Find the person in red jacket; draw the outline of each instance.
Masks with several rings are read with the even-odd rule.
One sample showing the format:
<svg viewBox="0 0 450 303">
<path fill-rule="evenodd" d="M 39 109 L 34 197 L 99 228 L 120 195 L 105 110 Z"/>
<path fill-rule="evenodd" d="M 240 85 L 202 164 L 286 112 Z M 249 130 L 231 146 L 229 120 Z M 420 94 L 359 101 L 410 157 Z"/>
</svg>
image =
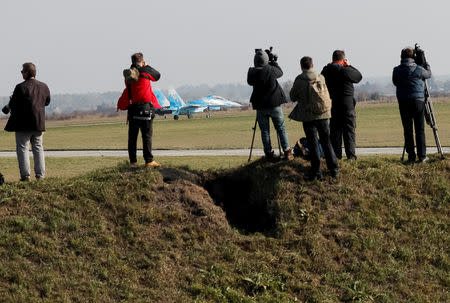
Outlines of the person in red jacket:
<svg viewBox="0 0 450 303">
<path fill-rule="evenodd" d="M 152 146 L 153 119 L 155 116 L 154 112 L 156 108 L 161 108 L 152 90 L 151 81 L 158 81 L 160 78 L 160 73 L 153 68 L 146 64 L 142 53 L 136 53 L 131 56 L 132 63 L 131 68 L 136 68 L 139 72 L 139 77 L 137 81 L 133 83 L 129 83 L 125 82 L 126 86 L 117 104 L 129 104 L 128 109 L 129 132 L 128 133 L 128 153 L 131 166 L 137 166 L 137 160 L 136 152 L 137 148 L 137 141 L 139 130 L 141 130 L 143 145 L 143 156 L 147 167 L 157 167 L 161 165 L 153 160 Z"/>
</svg>

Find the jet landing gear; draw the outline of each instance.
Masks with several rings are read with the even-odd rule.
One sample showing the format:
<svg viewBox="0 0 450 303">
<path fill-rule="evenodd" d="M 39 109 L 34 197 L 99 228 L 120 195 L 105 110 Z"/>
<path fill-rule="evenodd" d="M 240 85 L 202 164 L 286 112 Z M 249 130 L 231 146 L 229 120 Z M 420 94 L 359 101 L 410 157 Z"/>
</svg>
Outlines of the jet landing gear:
<svg viewBox="0 0 450 303">
<path fill-rule="evenodd" d="M 187 114 L 188 119 L 192 119 L 193 117 L 193 115 L 191 114 Z"/>
<path fill-rule="evenodd" d="M 174 115 L 174 120 L 179 120 L 179 116 L 178 115 Z"/>
</svg>

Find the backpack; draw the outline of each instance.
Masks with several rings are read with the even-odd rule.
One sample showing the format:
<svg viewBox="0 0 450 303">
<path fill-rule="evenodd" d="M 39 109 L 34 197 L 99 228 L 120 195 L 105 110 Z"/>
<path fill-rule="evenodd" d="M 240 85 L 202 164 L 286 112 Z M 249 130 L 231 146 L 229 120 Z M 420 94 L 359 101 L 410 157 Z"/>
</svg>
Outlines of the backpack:
<svg viewBox="0 0 450 303">
<path fill-rule="evenodd" d="M 3 185 L 4 183 L 4 178 L 2 174 L 0 172 L 0 185 Z"/>
<path fill-rule="evenodd" d="M 123 70 L 123 74 L 128 92 L 128 99 L 124 98 L 120 98 L 117 105 L 117 111 L 122 110 L 127 110 L 128 108 L 131 103 L 132 96 L 131 95 L 131 89 L 130 85 L 137 82 L 139 78 L 140 74 L 138 69 L 134 67 L 131 67 L 131 68 Z"/>
<path fill-rule="evenodd" d="M 138 81 L 139 77 L 140 74 L 138 69 L 135 67 L 131 67 L 131 68 L 123 70 L 123 75 L 127 84 L 135 83 Z"/>
<path fill-rule="evenodd" d="M 149 77 L 145 75 L 141 75 L 139 71 L 136 67 L 131 67 L 131 68 L 123 70 L 123 75 L 125 79 L 126 86 L 128 93 L 128 99 L 124 98 L 121 97 L 118 102 L 117 108 L 117 112 L 119 110 L 127 110 L 130 105 L 132 102 L 132 93 L 131 84 L 136 83 L 139 79 L 140 78 L 144 78 L 150 80 L 151 80 L 150 77 Z"/>
<path fill-rule="evenodd" d="M 306 138 L 304 137 L 303 137 L 298 140 L 297 141 L 293 149 L 294 158 L 295 157 L 301 157 L 307 160 L 309 160 L 310 156 L 310 151 L 308 147 L 308 143 Z M 319 153 L 321 158 L 324 158 L 324 154 L 323 149 L 319 141 Z"/>
<path fill-rule="evenodd" d="M 325 82 L 317 76 L 315 80 L 309 81 L 309 85 L 312 107 L 312 113 L 315 115 L 320 115 L 330 110 L 331 108 L 331 99 Z"/>
</svg>

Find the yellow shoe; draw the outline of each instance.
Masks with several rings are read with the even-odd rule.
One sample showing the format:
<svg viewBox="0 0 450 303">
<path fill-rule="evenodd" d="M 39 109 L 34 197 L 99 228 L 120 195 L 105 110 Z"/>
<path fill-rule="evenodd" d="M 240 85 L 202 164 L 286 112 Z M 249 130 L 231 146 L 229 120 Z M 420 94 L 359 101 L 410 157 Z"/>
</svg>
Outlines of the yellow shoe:
<svg viewBox="0 0 450 303">
<path fill-rule="evenodd" d="M 146 163 L 146 164 L 145 166 L 149 168 L 156 167 L 160 167 L 161 165 L 155 161 L 151 161 L 153 162 Z"/>
</svg>

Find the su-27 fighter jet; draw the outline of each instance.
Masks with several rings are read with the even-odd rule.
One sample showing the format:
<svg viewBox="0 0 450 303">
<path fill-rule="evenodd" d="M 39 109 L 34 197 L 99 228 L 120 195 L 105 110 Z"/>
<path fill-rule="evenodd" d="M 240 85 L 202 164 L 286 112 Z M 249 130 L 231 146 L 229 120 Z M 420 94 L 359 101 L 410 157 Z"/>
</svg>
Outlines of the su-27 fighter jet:
<svg viewBox="0 0 450 303">
<path fill-rule="evenodd" d="M 158 102 L 161 107 L 160 109 L 156 109 L 156 111 L 155 113 L 161 116 L 165 116 L 167 114 L 171 114 L 172 112 L 173 111 L 169 110 L 170 106 L 170 102 L 162 92 L 163 91 L 158 90 L 154 90 L 154 93 L 156 97 Z"/>
<path fill-rule="evenodd" d="M 195 113 L 207 112 L 206 118 L 208 118 L 211 116 L 210 111 L 216 110 L 220 110 L 223 108 L 241 107 L 239 103 L 228 100 L 222 97 L 210 95 L 206 97 L 186 103 L 183 100 L 175 90 L 171 89 L 168 93 L 169 93 L 168 101 L 170 105 L 167 107 L 167 98 L 160 91 L 154 92 L 162 108 L 156 112 L 158 114 L 163 115 L 168 113 L 173 114 L 175 120 L 178 120 L 180 115 L 187 115 L 188 118 L 191 119 Z"/>
</svg>

